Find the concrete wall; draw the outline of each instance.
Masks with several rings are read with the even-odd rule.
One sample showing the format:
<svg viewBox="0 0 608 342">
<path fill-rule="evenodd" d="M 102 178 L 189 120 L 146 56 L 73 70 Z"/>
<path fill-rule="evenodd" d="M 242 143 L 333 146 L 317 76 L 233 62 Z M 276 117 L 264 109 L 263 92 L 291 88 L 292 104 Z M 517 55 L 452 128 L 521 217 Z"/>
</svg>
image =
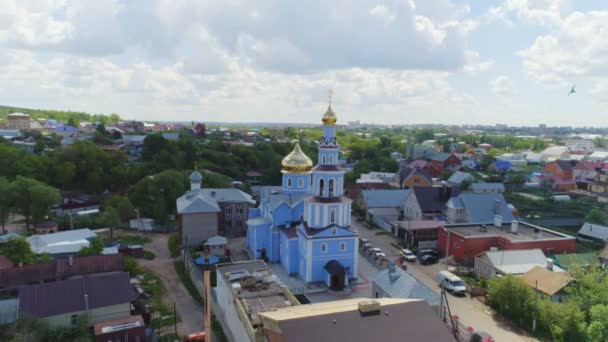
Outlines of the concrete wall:
<svg viewBox="0 0 608 342">
<path fill-rule="evenodd" d="M 89 326 L 102 322 L 130 317 L 130 302 L 90 310 L 90 317 Z M 72 316 L 74 315 L 86 317 L 86 311 L 77 311 L 48 317 L 44 319 L 53 327 L 72 327 Z"/>
<path fill-rule="evenodd" d="M 238 314 L 235 308 L 235 301 L 230 284 L 222 276 L 218 276 L 217 281 L 217 287 L 212 290 L 212 309 L 216 317 L 222 325 L 224 331 L 229 341 L 242 341 L 244 342 L 252 340 Z"/>
<path fill-rule="evenodd" d="M 198 214 L 185 214 L 181 215 L 181 223 L 183 238 L 185 240 L 188 247 L 192 247 L 200 245 L 201 241 L 207 240 L 207 239 L 218 234 L 218 213 L 200 213 Z"/>
</svg>

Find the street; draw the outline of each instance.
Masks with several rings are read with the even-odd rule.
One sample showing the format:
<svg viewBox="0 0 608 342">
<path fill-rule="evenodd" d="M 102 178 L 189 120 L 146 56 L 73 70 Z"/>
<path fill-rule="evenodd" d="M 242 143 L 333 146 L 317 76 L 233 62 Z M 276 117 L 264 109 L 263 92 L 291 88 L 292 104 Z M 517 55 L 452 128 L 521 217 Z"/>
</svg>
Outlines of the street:
<svg viewBox="0 0 608 342">
<path fill-rule="evenodd" d="M 462 323 L 466 326 L 470 326 L 477 330 L 483 330 L 491 334 L 497 342 L 508 341 L 536 341 L 535 339 L 527 336 L 523 336 L 513 331 L 510 326 L 496 319 L 493 314 L 491 309 L 480 302 L 467 296 L 463 297 L 458 297 L 448 294 L 448 303 L 450 307 L 452 315 L 458 315 Z M 381 248 L 387 256 L 388 259 L 393 261 L 397 259 L 399 255 L 399 250 L 390 243 L 397 241 L 390 235 L 375 235 L 382 230 L 367 228 L 363 222 L 357 222 L 353 215 L 352 221 L 352 225 L 358 229 L 361 237 L 368 239 L 373 247 Z M 424 266 L 416 262 L 407 262 L 407 271 L 420 281 L 438 293 L 441 292 L 436 279 L 439 271 L 445 269 L 445 265 L 441 259 L 440 262 L 434 265 Z M 365 274 L 367 270 L 374 272 L 378 269 L 366 267 L 360 267 L 359 273 L 369 279 L 373 279 L 373 274 Z M 369 263 L 361 254 L 359 264 Z M 371 292 L 367 295 L 371 296 Z"/>
</svg>

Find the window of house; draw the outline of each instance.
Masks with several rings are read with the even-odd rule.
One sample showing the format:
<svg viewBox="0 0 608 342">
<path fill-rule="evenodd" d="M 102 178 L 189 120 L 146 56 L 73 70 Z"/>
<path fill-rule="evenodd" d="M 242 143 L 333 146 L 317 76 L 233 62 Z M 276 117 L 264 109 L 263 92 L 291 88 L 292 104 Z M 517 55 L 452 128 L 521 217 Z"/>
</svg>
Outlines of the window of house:
<svg viewBox="0 0 608 342">
<path fill-rule="evenodd" d="M 243 208 L 237 208 L 237 214 L 242 215 L 243 213 Z"/>
<path fill-rule="evenodd" d="M 332 164 L 333 164 L 333 157 L 331 154 L 329 157 L 329 163 Z"/>
<path fill-rule="evenodd" d="M 327 253 L 327 250 L 328 248 L 326 243 L 322 243 L 321 246 L 321 252 L 323 253 Z"/>
<path fill-rule="evenodd" d="M 340 251 L 344 252 L 345 250 L 346 252 L 346 243 L 344 242 L 340 242 Z"/>
<path fill-rule="evenodd" d="M 322 164 L 326 164 L 326 157 L 324 154 L 322 157 Z"/>
<path fill-rule="evenodd" d="M 335 180 L 331 179 L 329 181 L 329 197 L 333 197 L 334 193 L 334 181 Z"/>
<path fill-rule="evenodd" d="M 303 186 L 303 180 L 304 179 L 300 178 L 298 180 L 298 188 L 302 188 Z"/>
<path fill-rule="evenodd" d="M 226 216 L 231 215 L 231 208 L 225 208 L 225 214 L 228 215 Z"/>
<path fill-rule="evenodd" d="M 330 223 L 332 223 L 332 224 L 336 223 L 336 210 L 334 209 L 332 209 L 330 213 Z"/>
<path fill-rule="evenodd" d="M 324 179 L 320 179 L 319 182 L 319 196 L 323 196 L 324 188 Z"/>
<path fill-rule="evenodd" d="M 79 316 L 75 314 L 73 315 L 71 315 L 70 320 L 72 326 L 76 326 L 77 325 Z"/>
</svg>

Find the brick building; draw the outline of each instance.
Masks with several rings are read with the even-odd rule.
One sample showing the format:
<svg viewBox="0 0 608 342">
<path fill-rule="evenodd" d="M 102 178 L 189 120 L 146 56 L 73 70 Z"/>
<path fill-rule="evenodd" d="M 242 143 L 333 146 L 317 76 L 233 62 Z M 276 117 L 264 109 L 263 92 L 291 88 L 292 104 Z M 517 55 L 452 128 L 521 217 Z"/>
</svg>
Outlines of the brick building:
<svg viewBox="0 0 608 342">
<path fill-rule="evenodd" d="M 454 224 L 446 225 L 439 230 L 438 239 L 439 250 L 444 257 L 449 254 L 456 262 L 472 266 L 476 255 L 489 250 L 493 247 L 503 250 L 524 250 L 538 248 L 542 250 L 546 255 L 568 253 L 574 253 L 576 249 L 576 238 L 571 236 L 538 226 L 522 222 L 514 221 L 510 223 L 499 224 L 489 223 Z"/>
</svg>

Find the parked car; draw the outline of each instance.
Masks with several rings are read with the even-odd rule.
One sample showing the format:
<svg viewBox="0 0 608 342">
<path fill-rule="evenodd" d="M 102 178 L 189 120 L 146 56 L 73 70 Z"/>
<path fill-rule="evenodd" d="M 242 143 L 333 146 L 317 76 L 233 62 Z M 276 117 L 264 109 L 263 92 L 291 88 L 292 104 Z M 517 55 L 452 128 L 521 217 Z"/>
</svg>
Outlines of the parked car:
<svg viewBox="0 0 608 342">
<path fill-rule="evenodd" d="M 369 243 L 369 239 L 363 238 L 359 238 L 359 245 L 361 246 L 366 244 Z"/>
<path fill-rule="evenodd" d="M 370 256 L 374 256 L 375 254 L 383 252 L 382 251 L 382 249 L 375 247 L 373 247 L 368 249 L 368 252 Z"/>
<path fill-rule="evenodd" d="M 452 273 L 448 271 L 443 270 L 438 273 L 438 279 L 439 285 L 449 292 L 455 295 L 466 295 L 466 286 L 463 280 L 457 276 Z"/>
<path fill-rule="evenodd" d="M 424 255 L 432 255 L 438 258 L 439 258 L 439 253 L 437 250 L 433 249 L 421 249 L 417 251 L 417 254 L 418 258 L 419 258 Z"/>
<path fill-rule="evenodd" d="M 407 249 L 402 249 L 400 253 L 406 261 L 413 262 L 417 260 L 416 256 L 411 250 Z"/>
<path fill-rule="evenodd" d="M 438 262 L 438 257 L 432 254 L 424 254 L 418 258 L 419 263 L 422 265 L 427 265 L 434 264 Z"/>
<path fill-rule="evenodd" d="M 484 331 L 483 331 L 477 330 L 479 331 L 475 331 L 471 337 L 470 341 L 473 342 L 493 342 L 495 341 L 491 335 Z"/>
</svg>

